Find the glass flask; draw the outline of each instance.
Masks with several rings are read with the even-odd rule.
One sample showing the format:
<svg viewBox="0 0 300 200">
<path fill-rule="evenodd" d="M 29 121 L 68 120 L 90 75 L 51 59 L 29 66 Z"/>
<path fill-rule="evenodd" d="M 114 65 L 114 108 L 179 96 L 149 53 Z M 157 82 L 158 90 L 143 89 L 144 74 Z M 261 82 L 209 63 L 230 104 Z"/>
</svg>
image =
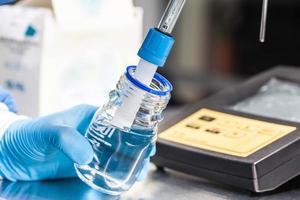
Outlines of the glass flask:
<svg viewBox="0 0 300 200">
<path fill-rule="evenodd" d="M 166 78 L 156 73 L 150 87 L 145 86 L 134 78 L 134 72 L 137 67 L 129 66 L 125 74 L 121 78 L 117 85 L 116 89 L 111 92 L 109 102 L 97 111 L 85 135 L 93 147 L 94 153 L 93 161 L 87 165 L 81 165 L 75 164 L 76 171 L 81 180 L 93 188 L 104 193 L 111 195 L 119 195 L 129 190 L 138 179 L 143 168 L 149 161 L 149 159 L 155 152 L 155 145 L 157 138 L 157 128 L 158 124 L 163 118 L 163 112 L 167 105 L 171 96 L 172 86 Z M 118 109 L 122 104 L 123 100 L 137 95 L 141 96 L 139 110 L 136 115 L 133 124 L 129 127 L 124 127 L 120 128 L 111 124 L 114 116 L 118 114 Z"/>
</svg>

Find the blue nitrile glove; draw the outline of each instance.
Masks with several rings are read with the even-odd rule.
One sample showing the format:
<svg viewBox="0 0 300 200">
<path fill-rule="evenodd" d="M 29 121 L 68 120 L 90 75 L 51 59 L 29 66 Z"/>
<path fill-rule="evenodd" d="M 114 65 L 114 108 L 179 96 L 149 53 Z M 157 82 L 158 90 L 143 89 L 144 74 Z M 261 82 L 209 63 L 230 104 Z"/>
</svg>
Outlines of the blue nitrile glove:
<svg viewBox="0 0 300 200">
<path fill-rule="evenodd" d="M 6 105 L 12 113 L 13 112 L 17 112 L 16 106 L 15 104 L 15 100 L 14 102 L 13 98 L 10 93 L 0 87 L 0 102 L 6 104 Z"/>
<path fill-rule="evenodd" d="M 97 108 L 87 105 L 80 105 L 63 112 L 58 113 L 37 119 L 32 119 L 15 122 L 6 130 L 0 142 L 0 176 L 13 181 L 25 181 L 73 177 L 75 176 L 75 171 L 73 165 L 74 162 L 81 164 L 87 164 L 93 159 L 93 151 L 91 146 L 83 136 L 86 131 Z"/>
<path fill-rule="evenodd" d="M 16 2 L 16 0 L 0 0 L 0 5 L 10 4 Z"/>
<path fill-rule="evenodd" d="M 82 165 L 87 164 L 93 159 L 93 150 L 91 146 L 83 136 L 86 131 L 97 108 L 87 105 L 80 105 L 63 112 L 58 113 L 37 119 L 30 120 L 18 121 L 13 124 L 8 128 L 0 142 L 0 176 L 8 179 L 12 181 L 26 181 L 50 179 L 61 178 L 75 177 L 76 175 L 73 165 L 74 162 Z M 143 179 L 148 167 L 149 159 L 145 159 L 144 169 L 140 176 L 139 180 Z M 153 153 L 156 151 L 154 147 Z"/>
</svg>

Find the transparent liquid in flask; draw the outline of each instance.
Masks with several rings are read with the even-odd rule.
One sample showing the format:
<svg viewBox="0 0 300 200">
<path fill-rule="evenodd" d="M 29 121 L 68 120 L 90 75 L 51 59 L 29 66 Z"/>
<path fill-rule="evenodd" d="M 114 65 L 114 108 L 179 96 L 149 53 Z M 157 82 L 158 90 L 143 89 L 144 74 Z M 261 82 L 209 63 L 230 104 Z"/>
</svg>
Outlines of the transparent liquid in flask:
<svg viewBox="0 0 300 200">
<path fill-rule="evenodd" d="M 102 108 L 97 111 L 86 133 L 86 137 L 93 147 L 94 153 L 93 161 L 87 165 L 79 165 L 75 164 L 75 168 L 78 175 L 83 181 L 93 188 L 110 195 L 119 195 L 129 190 L 138 179 L 145 165 L 149 163 L 149 158 L 152 156 L 157 137 L 157 125 L 163 118 L 163 111 L 166 107 L 169 101 L 172 88 L 171 84 L 164 78 L 157 74 L 152 84 L 152 93 L 144 91 L 145 93 L 141 102 L 141 106 L 131 127 L 127 129 L 121 129 L 111 125 L 112 120 L 121 103 L 122 98 L 126 98 L 131 95 L 135 95 L 142 90 L 133 83 L 129 81 L 127 77 L 123 76 L 117 85 L 117 89 L 111 92 L 110 97 L 110 101 Z"/>
<path fill-rule="evenodd" d="M 86 136 L 92 145 L 94 150 L 94 160 L 88 165 L 78 168 L 82 177 L 87 183 L 95 189 L 102 191 L 109 194 L 116 195 L 128 190 L 136 180 L 137 177 L 141 171 L 145 163 L 145 158 L 149 158 L 151 153 L 153 142 L 153 130 L 132 130 L 129 132 L 122 131 L 117 128 L 105 125 L 100 122 L 94 122 L 90 127 Z"/>
</svg>

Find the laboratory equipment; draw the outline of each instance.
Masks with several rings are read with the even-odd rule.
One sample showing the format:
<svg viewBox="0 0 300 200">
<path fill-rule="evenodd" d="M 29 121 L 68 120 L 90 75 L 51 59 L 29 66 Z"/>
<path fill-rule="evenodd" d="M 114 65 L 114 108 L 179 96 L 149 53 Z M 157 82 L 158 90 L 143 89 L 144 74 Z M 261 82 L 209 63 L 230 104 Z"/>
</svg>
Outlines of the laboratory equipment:
<svg viewBox="0 0 300 200">
<path fill-rule="evenodd" d="M 128 67 L 126 73 L 121 78 L 115 90 L 110 93 L 110 100 L 105 106 L 96 113 L 88 130 L 86 136 L 94 148 L 94 159 L 89 165 L 82 165 L 74 164 L 78 175 L 82 180 L 93 188 L 111 195 L 118 195 L 130 189 L 147 166 L 151 157 L 155 152 L 155 146 L 157 135 L 157 126 L 163 117 L 163 111 L 169 102 L 172 85 L 163 77 L 156 73 L 157 68 L 164 65 L 175 41 L 170 34 L 174 27 L 180 13 L 185 3 L 185 0 L 171 0 L 163 16 L 159 26 L 150 30 L 138 53 L 141 59 L 138 66 L 132 66 Z"/>
<path fill-rule="evenodd" d="M 262 13 L 261 21 L 260 32 L 260 42 L 263 42 L 261 43 L 265 42 L 266 27 L 267 21 L 268 5 L 268 0 L 263 0 Z"/>
<path fill-rule="evenodd" d="M 93 188 L 102 192 L 112 195 L 118 195 L 128 190 L 136 182 L 146 165 L 148 165 L 149 159 L 155 152 L 155 146 L 157 135 L 157 126 L 163 117 L 162 112 L 166 107 L 170 98 L 170 94 L 172 87 L 170 83 L 159 74 L 155 75 L 150 87 L 147 87 L 136 80 L 134 76 L 136 67 L 128 67 L 126 74 L 122 77 L 117 86 L 117 89 L 110 93 L 110 100 L 103 108 L 98 110 L 86 134 L 86 136 L 92 145 L 94 150 L 94 157 L 92 162 L 87 165 L 75 165 L 78 175 L 82 180 Z M 111 123 L 113 116 L 118 114 L 117 109 L 122 103 L 122 97 L 127 98 L 135 97 L 140 95 L 144 93 L 139 110 L 131 127 L 127 129 L 123 129 L 112 125 Z"/>
<path fill-rule="evenodd" d="M 150 30 L 143 44 L 138 53 L 138 54 L 141 59 L 137 67 L 135 74 L 135 78 L 142 83 L 147 86 L 150 84 L 154 75 L 157 70 L 158 66 L 163 66 L 165 63 L 168 56 L 169 55 L 175 41 L 173 37 L 170 35 L 185 4 L 186 0 L 170 0 L 166 10 L 159 24 L 158 28 L 154 28 Z M 142 96 L 133 98 L 129 98 L 123 101 L 123 106 L 118 109 L 118 115 L 116 115 L 112 121 L 112 124 L 116 126 L 125 128 L 131 126 L 134 120 L 136 114 L 139 108 L 140 101 Z"/>
<path fill-rule="evenodd" d="M 279 67 L 261 74 L 240 85 L 229 88 L 193 106 L 188 107 L 171 119 L 166 119 L 162 126 L 157 145 L 157 155 L 151 160 L 160 168 L 169 168 L 210 179 L 256 192 L 263 192 L 273 190 L 300 174 L 299 156 L 300 152 L 300 116 L 299 112 L 300 90 L 300 69 L 288 67 Z"/>
</svg>

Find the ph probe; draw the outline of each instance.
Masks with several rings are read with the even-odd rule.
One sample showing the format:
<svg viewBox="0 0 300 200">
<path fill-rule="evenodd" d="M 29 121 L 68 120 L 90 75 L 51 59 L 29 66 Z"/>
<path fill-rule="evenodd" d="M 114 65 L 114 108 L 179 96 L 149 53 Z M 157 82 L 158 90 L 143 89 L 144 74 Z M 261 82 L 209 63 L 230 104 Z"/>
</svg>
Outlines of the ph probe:
<svg viewBox="0 0 300 200">
<path fill-rule="evenodd" d="M 136 70 L 134 74 L 135 79 L 144 85 L 149 87 L 158 68 L 159 67 L 163 67 L 168 57 L 175 42 L 175 39 L 170 35 L 173 30 L 181 12 L 187 0 L 170 0 L 170 1 L 157 28 L 150 29 L 138 53 L 140 60 L 137 66 Z M 115 116 L 112 121 L 112 125 L 123 129 L 127 129 L 131 127 L 134 121 L 136 115 L 139 109 L 144 93 L 140 93 L 130 97 L 124 97 L 122 100 L 122 105 L 118 109 Z"/>
<path fill-rule="evenodd" d="M 262 13 L 261 21 L 260 32 L 260 42 L 263 42 L 261 43 L 265 42 L 265 38 L 266 28 L 267 21 L 268 5 L 268 0 L 263 0 Z"/>
</svg>

